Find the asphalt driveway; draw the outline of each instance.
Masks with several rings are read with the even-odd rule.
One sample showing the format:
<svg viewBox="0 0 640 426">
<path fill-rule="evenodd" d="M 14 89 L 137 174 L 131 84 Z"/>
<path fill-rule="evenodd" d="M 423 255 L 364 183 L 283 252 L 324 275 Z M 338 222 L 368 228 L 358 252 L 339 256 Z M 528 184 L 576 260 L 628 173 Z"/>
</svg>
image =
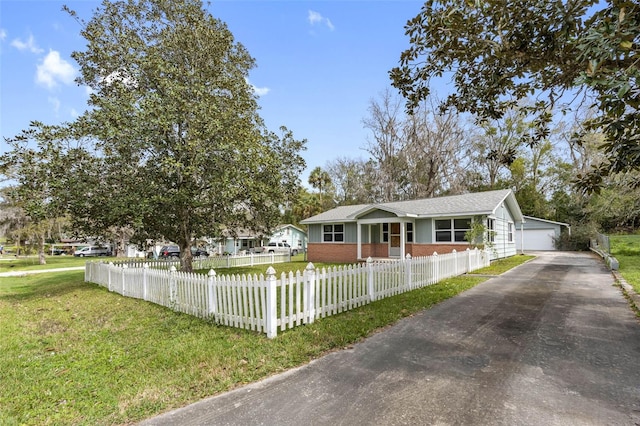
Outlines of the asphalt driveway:
<svg viewBox="0 0 640 426">
<path fill-rule="evenodd" d="M 387 329 L 348 349 L 331 354 L 300 368 L 145 421 L 143 425 L 369 425 L 640 425 L 640 324 L 600 259 L 589 253 L 569 253 L 541 252 L 536 259 Z"/>
</svg>

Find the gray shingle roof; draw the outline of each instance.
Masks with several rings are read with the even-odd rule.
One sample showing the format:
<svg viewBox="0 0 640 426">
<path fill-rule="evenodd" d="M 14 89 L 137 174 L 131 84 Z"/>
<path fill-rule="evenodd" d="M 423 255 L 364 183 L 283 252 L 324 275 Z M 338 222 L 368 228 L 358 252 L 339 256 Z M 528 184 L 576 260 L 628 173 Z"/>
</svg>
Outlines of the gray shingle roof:
<svg viewBox="0 0 640 426">
<path fill-rule="evenodd" d="M 429 217 L 435 217 L 465 215 L 476 215 L 491 214 L 505 200 L 510 204 L 512 209 L 516 209 L 516 220 L 522 220 L 522 215 L 511 190 L 496 190 L 491 191 L 424 199 L 377 204 L 345 206 L 339 207 L 306 219 L 301 222 L 305 224 L 343 221 L 347 222 L 355 221 L 364 214 L 374 210 L 384 210 L 395 214 L 400 217 L 406 216 Z"/>
</svg>

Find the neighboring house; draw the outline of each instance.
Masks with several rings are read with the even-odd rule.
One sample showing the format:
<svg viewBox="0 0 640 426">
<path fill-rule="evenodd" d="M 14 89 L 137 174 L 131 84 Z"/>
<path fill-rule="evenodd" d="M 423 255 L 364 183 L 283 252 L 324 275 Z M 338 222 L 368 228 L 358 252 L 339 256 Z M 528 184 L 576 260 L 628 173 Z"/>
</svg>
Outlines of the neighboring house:
<svg viewBox="0 0 640 426">
<path fill-rule="evenodd" d="M 308 259 L 312 261 L 333 262 L 356 262 L 369 258 L 404 258 L 408 253 L 414 257 L 431 255 L 435 252 L 440 254 L 463 250 L 469 247 L 464 235 L 471 227 L 472 220 L 481 221 L 489 231 L 492 259 L 516 255 L 515 229 L 524 219 L 512 190 L 491 191 L 417 200 L 363 205 L 341 206 L 301 221 L 302 224 L 308 225 Z"/>
<path fill-rule="evenodd" d="M 228 253 L 235 254 L 250 253 L 256 248 L 268 244 L 268 242 L 287 242 L 291 247 L 299 252 L 303 251 L 307 244 L 307 235 L 302 229 L 290 224 L 277 226 L 272 235 L 260 236 L 250 231 L 244 230 L 239 230 L 237 237 L 228 236 L 225 241 L 220 242 L 217 249 L 220 254 Z"/>
<path fill-rule="evenodd" d="M 291 224 L 287 224 L 278 226 L 270 238 L 269 242 L 281 242 L 288 243 L 291 248 L 297 250 L 298 253 L 303 253 L 307 245 L 307 233 L 303 230 Z"/>
<path fill-rule="evenodd" d="M 236 236 L 229 235 L 223 240 L 218 242 L 215 252 L 217 254 L 242 254 L 251 252 L 254 248 L 262 246 L 265 239 L 263 236 L 256 234 L 249 230 L 239 229 Z"/>
<path fill-rule="evenodd" d="M 555 243 L 556 239 L 560 237 L 563 227 L 565 227 L 570 234 L 570 224 L 558 222 L 528 216 L 524 216 L 525 220 L 521 227 L 516 230 L 516 246 L 518 251 L 537 250 L 556 250 Z"/>
</svg>

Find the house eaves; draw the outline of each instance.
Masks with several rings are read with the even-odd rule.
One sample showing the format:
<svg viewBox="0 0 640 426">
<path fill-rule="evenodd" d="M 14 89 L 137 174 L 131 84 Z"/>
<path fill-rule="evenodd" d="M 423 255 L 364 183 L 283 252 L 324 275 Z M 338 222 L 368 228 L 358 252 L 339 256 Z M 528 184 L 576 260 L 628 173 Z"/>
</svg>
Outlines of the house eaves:
<svg viewBox="0 0 640 426">
<path fill-rule="evenodd" d="M 342 206 L 301 221 L 302 224 L 348 222 L 356 222 L 359 218 L 376 210 L 381 210 L 394 214 L 399 217 L 436 218 L 489 215 L 494 214 L 503 203 L 507 204 L 513 215 L 515 221 L 520 222 L 524 220 L 523 216 L 512 191 L 507 189 L 433 198 L 375 204 L 365 204 L 349 206 Z"/>
</svg>

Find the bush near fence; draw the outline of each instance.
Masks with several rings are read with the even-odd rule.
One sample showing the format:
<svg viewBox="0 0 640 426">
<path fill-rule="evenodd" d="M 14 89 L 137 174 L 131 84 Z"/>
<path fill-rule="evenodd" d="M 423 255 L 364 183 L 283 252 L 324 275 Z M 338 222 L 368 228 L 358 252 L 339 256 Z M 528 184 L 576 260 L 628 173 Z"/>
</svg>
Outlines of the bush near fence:
<svg viewBox="0 0 640 426">
<path fill-rule="evenodd" d="M 85 281 L 96 283 L 124 296 L 138 298 L 221 324 L 266 333 L 269 338 L 276 337 L 278 326 L 281 331 L 312 322 L 316 319 L 344 312 L 374 301 L 433 284 L 443 279 L 463 274 L 490 265 L 490 252 L 470 249 L 465 251 L 433 256 L 378 262 L 369 259 L 366 263 L 317 269 L 310 262 L 304 271 L 282 273 L 278 279 L 272 266 L 267 269 L 266 274 L 242 275 L 218 275 L 212 268 L 207 275 L 177 271 L 174 265 L 169 270 L 152 268 L 150 263 L 120 264 L 96 262 L 87 262 L 85 272 Z"/>
</svg>

